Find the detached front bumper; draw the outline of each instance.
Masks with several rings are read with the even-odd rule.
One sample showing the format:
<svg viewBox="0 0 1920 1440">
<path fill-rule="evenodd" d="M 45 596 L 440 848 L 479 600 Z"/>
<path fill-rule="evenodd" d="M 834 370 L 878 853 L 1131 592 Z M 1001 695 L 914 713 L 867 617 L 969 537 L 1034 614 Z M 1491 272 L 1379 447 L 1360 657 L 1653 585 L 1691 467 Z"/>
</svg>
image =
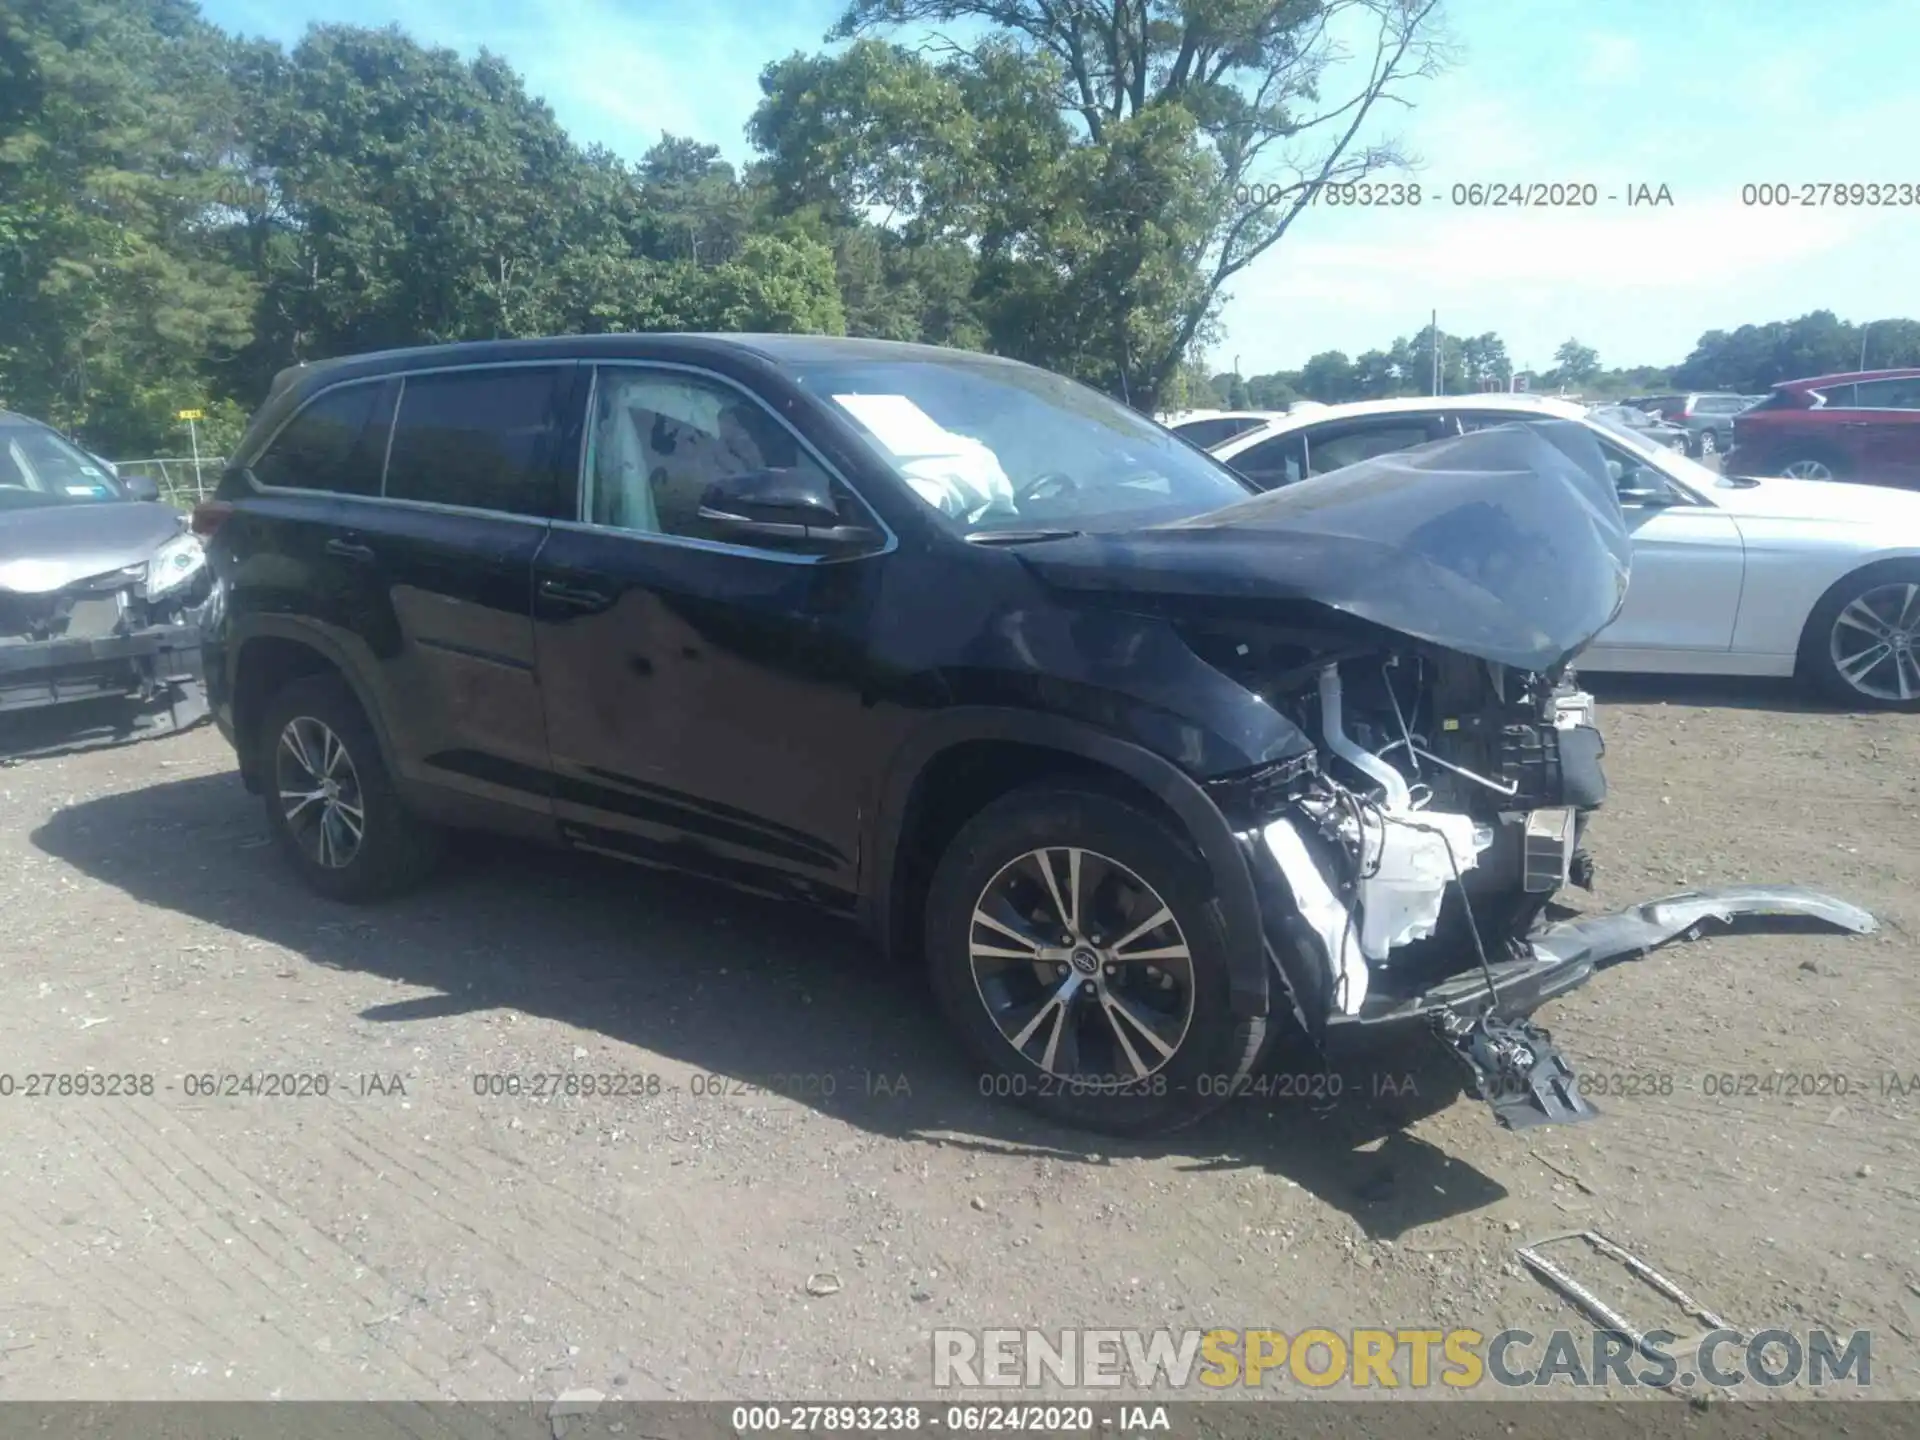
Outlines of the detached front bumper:
<svg viewBox="0 0 1920 1440">
<path fill-rule="evenodd" d="M 181 622 L 146 626 L 126 633 L 35 642 L 0 643 L 0 757 L 19 758 L 82 749 L 185 728 L 206 715 L 198 612 L 192 612 Z"/>
</svg>

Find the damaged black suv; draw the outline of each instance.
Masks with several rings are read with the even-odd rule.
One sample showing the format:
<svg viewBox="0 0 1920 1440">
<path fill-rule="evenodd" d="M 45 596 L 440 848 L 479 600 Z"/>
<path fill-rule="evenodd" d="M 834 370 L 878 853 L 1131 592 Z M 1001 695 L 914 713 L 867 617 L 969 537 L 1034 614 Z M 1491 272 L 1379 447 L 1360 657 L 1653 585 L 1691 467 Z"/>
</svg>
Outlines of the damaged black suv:
<svg viewBox="0 0 1920 1440">
<path fill-rule="evenodd" d="M 1682 916 L 1604 917 L 1612 931 L 1543 926 L 1542 907 L 1587 866 L 1579 831 L 1605 792 L 1591 702 L 1571 684 L 1570 661 L 1616 612 L 1629 577 L 1629 542 L 1602 456 L 1578 426 L 1516 424 L 1449 440 L 1266 494 L 1136 413 L 1054 375 L 1004 360 L 925 347 L 815 337 L 630 335 L 478 344 L 364 356 L 291 371 L 255 419 L 216 497 L 196 515 L 215 577 L 205 639 L 214 711 L 293 866 L 324 895 L 370 900 L 422 879 L 448 826 L 501 829 L 802 900 L 856 916 L 892 954 L 924 962 L 946 1015 L 995 1086 L 1071 1123 L 1129 1132 L 1190 1120 L 1232 1093 L 1274 1033 L 1322 1047 L 1339 1027 L 1407 1019 L 1451 1045 L 1490 1097 L 1531 1118 L 1567 1118 L 1585 1107 L 1529 1011 Z"/>
</svg>

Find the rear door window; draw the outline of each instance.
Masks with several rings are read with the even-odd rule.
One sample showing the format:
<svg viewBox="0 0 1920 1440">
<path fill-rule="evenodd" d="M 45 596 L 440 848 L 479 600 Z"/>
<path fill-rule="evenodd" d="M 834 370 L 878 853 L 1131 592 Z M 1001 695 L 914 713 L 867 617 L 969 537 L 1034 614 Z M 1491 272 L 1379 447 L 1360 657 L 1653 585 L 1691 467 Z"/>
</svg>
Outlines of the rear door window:
<svg viewBox="0 0 1920 1440">
<path fill-rule="evenodd" d="M 379 495 L 392 393 L 397 387 L 390 382 L 368 381 L 344 385 L 325 391 L 298 412 L 249 468 L 261 484 L 275 487 L 368 496 Z"/>
<path fill-rule="evenodd" d="M 1232 469 L 1263 490 L 1276 488 L 1303 479 L 1306 473 L 1306 454 L 1304 437 L 1296 432 L 1274 437 L 1255 445 L 1226 463 Z"/>
<path fill-rule="evenodd" d="M 559 490 L 556 479 L 567 404 L 576 366 L 545 366 L 469 370 L 406 376 L 387 462 L 384 495 L 389 498 L 541 518 L 552 517 Z"/>
<path fill-rule="evenodd" d="M 1436 416 L 1416 416 L 1322 428 L 1308 432 L 1308 451 L 1309 473 L 1316 476 L 1381 455 L 1420 446 L 1442 433 L 1442 423 Z"/>
<path fill-rule="evenodd" d="M 1856 394 L 1854 404 L 1859 408 L 1899 410 L 1920 410 L 1920 378 L 1895 379 L 1861 382 L 1854 387 Z"/>
</svg>

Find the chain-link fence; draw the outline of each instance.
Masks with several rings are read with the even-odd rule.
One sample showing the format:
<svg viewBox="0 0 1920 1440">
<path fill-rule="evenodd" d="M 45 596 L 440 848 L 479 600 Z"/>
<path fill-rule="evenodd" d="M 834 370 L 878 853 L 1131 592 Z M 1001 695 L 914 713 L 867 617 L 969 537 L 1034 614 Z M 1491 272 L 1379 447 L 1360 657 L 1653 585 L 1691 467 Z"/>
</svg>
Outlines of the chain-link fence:
<svg viewBox="0 0 1920 1440">
<path fill-rule="evenodd" d="M 219 478 L 226 466 L 223 458 L 201 456 L 197 461 L 191 458 L 163 457 L 115 461 L 116 471 L 122 479 L 138 475 L 151 478 L 159 488 L 161 499 L 182 508 L 190 507 L 207 498 L 217 486 Z"/>
</svg>

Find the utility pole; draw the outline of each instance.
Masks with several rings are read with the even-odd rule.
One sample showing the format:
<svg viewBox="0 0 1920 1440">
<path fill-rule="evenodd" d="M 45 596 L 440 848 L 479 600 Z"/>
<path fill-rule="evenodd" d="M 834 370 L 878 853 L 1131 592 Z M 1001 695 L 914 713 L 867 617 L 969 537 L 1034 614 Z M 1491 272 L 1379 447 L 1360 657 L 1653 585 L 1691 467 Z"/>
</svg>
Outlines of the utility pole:
<svg viewBox="0 0 1920 1440">
<path fill-rule="evenodd" d="M 1430 312 L 1430 344 L 1431 366 L 1430 394 L 1437 397 L 1440 393 L 1439 333 L 1437 326 L 1437 309 Z"/>
</svg>

